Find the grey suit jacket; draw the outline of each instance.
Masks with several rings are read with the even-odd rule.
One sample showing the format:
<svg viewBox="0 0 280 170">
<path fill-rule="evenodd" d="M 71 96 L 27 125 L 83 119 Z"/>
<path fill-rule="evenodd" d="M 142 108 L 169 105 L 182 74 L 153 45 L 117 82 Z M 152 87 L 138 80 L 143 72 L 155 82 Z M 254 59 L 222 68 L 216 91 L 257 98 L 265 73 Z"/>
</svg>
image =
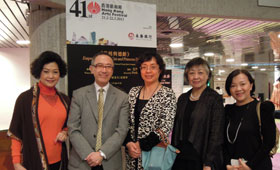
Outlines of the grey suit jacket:
<svg viewBox="0 0 280 170">
<path fill-rule="evenodd" d="M 91 153 L 95 151 L 96 140 L 98 125 L 98 109 L 95 86 L 92 84 L 74 91 L 70 108 L 70 115 L 67 123 L 69 130 L 68 129 L 70 140 L 72 147 L 70 153 L 69 164 L 68 166 L 69 170 L 90 170 L 91 168 L 84 159 Z M 121 170 L 122 159 L 121 152 L 121 146 L 127 134 L 128 128 L 128 115 L 129 111 L 127 94 L 114 87 L 110 84 L 107 94 L 104 106 L 102 134 L 102 145 L 100 150 L 102 150 L 106 156 L 106 160 L 103 160 L 102 164 L 104 170 Z"/>
</svg>

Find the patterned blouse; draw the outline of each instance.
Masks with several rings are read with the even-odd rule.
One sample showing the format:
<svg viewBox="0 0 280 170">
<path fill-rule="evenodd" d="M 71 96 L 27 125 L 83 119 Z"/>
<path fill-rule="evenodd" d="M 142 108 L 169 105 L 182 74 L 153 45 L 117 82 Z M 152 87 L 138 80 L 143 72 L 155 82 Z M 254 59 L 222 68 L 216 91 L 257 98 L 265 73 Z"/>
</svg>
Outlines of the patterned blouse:
<svg viewBox="0 0 280 170">
<path fill-rule="evenodd" d="M 132 88 L 129 93 L 129 108 L 130 106 L 129 125 L 130 137 L 133 141 L 137 141 L 145 138 L 150 135 L 153 131 L 160 139 L 160 134 L 155 130 L 159 129 L 168 136 L 172 129 L 176 112 L 176 99 L 175 94 L 172 89 L 167 87 L 163 86 L 151 97 L 142 110 L 139 117 L 138 135 L 136 140 L 135 133 L 135 118 L 134 114 L 137 100 L 141 90 L 143 86 L 138 86 Z M 137 169 L 140 170 L 144 170 L 141 165 L 142 163 L 141 156 L 138 160 L 138 167 L 135 167 L 135 163 L 136 159 L 131 158 L 127 152 L 126 156 L 127 166 L 127 170 L 133 170 Z"/>
</svg>

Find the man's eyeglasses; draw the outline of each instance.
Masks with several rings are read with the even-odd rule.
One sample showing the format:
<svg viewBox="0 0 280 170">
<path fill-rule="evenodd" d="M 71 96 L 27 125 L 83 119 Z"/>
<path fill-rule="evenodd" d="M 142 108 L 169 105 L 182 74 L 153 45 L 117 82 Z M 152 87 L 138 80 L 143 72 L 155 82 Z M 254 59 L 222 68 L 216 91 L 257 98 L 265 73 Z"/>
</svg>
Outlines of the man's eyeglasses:
<svg viewBox="0 0 280 170">
<path fill-rule="evenodd" d="M 110 65 L 96 64 L 95 65 L 91 65 L 93 66 L 97 69 L 99 69 L 100 70 L 105 68 L 106 70 L 110 70 L 114 68 L 114 66 Z"/>
<path fill-rule="evenodd" d="M 145 70 L 145 71 L 149 69 L 153 71 L 157 70 L 159 67 L 155 65 L 151 65 L 153 66 L 141 66 L 140 68 L 141 70 Z"/>
</svg>

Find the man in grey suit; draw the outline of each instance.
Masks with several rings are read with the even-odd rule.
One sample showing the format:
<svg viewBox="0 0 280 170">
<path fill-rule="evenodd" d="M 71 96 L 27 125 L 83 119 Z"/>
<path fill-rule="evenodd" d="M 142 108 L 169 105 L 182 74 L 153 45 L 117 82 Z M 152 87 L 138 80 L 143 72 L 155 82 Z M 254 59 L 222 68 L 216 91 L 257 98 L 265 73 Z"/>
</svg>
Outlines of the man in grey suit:
<svg viewBox="0 0 280 170">
<path fill-rule="evenodd" d="M 83 87 L 74 91 L 71 104 L 69 118 L 67 123 L 69 130 L 68 129 L 70 140 L 72 147 L 70 153 L 69 164 L 68 166 L 69 170 L 122 170 L 122 161 L 121 146 L 126 136 L 128 128 L 128 103 L 127 94 L 112 86 L 109 82 L 113 73 L 114 64 L 112 59 L 108 54 L 102 53 L 98 53 L 93 58 L 89 68 L 95 79 L 93 84 Z"/>
</svg>

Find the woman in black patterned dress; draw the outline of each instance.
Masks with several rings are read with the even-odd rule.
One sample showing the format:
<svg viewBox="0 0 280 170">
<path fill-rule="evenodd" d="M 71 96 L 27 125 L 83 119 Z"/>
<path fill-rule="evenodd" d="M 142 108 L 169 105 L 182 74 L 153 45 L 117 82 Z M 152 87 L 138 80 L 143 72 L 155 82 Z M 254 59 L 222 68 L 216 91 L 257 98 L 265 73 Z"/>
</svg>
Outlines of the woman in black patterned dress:
<svg viewBox="0 0 280 170">
<path fill-rule="evenodd" d="M 137 63 L 139 74 L 144 83 L 144 86 L 140 86 L 134 87 L 130 90 L 129 95 L 130 114 L 129 119 L 129 131 L 126 139 L 124 143 L 126 147 L 126 151 L 127 170 L 141 170 L 144 168 L 142 166 L 141 151 L 147 151 L 151 150 L 154 146 L 160 143 L 160 134 L 155 130 L 160 129 L 167 137 L 172 129 L 175 115 L 176 107 L 176 98 L 173 90 L 167 87 L 161 85 L 160 81 L 164 73 L 165 65 L 163 60 L 160 55 L 154 53 L 150 53 L 144 55 L 140 57 Z"/>
</svg>

